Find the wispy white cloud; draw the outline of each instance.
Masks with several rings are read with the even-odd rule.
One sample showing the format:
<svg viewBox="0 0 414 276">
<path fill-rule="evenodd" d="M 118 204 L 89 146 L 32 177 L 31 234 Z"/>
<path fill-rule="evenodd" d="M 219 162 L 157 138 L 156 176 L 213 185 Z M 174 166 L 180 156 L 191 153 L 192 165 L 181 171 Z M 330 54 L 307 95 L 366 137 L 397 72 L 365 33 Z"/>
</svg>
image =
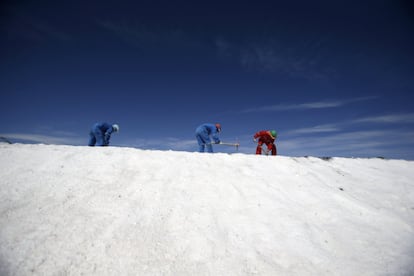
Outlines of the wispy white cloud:
<svg viewBox="0 0 414 276">
<path fill-rule="evenodd" d="M 298 110 L 315 109 L 328 108 L 337 107 L 342 105 L 341 102 L 335 101 L 337 102 L 317 102 L 298 104 L 284 104 L 272 105 L 264 106 L 253 108 L 246 109 L 242 111 L 243 113 L 258 112 L 279 111 Z"/>
<path fill-rule="evenodd" d="M 301 128 L 290 131 L 286 134 L 304 134 L 319 133 L 323 133 L 340 131 L 341 129 L 339 125 L 329 124 L 325 124 L 327 125 L 321 125 L 305 128 Z"/>
<path fill-rule="evenodd" d="M 219 55 L 222 56 L 227 57 L 231 57 L 233 54 L 233 45 L 226 40 L 221 38 L 217 38 L 215 41 L 215 45 L 217 49 Z"/>
<path fill-rule="evenodd" d="M 216 40 L 217 51 L 221 56 L 230 57 L 238 61 L 241 67 L 249 71 L 268 72 L 288 75 L 295 78 L 314 79 L 326 79 L 336 75 L 335 70 L 326 64 L 326 59 L 322 56 L 324 44 L 322 40 L 305 40 L 300 43 L 294 42 L 281 42 L 282 40 L 277 37 L 273 37 L 262 39 L 258 37 L 255 41 L 247 42 L 241 45 L 232 43 L 222 38 Z"/>
<path fill-rule="evenodd" d="M 246 109 L 241 111 L 242 113 L 259 112 L 283 111 L 298 110 L 321 109 L 327 108 L 331 108 L 343 106 L 351 103 L 363 101 L 372 100 L 376 98 L 375 96 L 368 96 L 366 97 L 360 97 L 351 99 L 339 100 L 330 100 L 315 102 L 306 103 L 292 104 L 284 104 L 264 106 Z"/>
<path fill-rule="evenodd" d="M 72 40 L 72 35 L 56 25 L 51 23 L 43 18 L 34 17 L 28 13 L 23 10 L 17 8 L 17 6 L 10 6 L 9 8 L 13 10 L 14 16 L 9 19 L 6 23 L 4 27 L 9 36 L 14 38 L 26 40 L 32 42 L 42 42 L 46 41 L 51 40 L 62 42 L 67 42 Z"/>
<path fill-rule="evenodd" d="M 98 26 L 116 35 L 126 42 L 132 44 L 136 46 L 141 46 L 158 40 L 159 39 L 157 34 L 148 30 L 142 25 L 138 25 L 132 26 L 124 21 L 118 22 L 111 21 L 107 20 L 97 20 L 96 22 Z"/>
<path fill-rule="evenodd" d="M 414 113 L 408 113 L 406 114 L 393 114 L 378 116 L 367 117 L 358 119 L 353 121 L 355 123 L 414 123 Z"/>
<path fill-rule="evenodd" d="M 366 123 L 373 124 L 397 124 L 414 123 L 414 113 L 409 113 L 405 114 L 391 114 L 379 116 L 367 117 L 362 118 L 354 120 L 339 122 L 334 123 L 336 124 L 327 124 L 314 126 L 303 128 L 296 129 L 287 131 L 285 134 L 291 135 L 300 134 L 322 133 L 331 132 L 336 132 L 341 131 L 357 124 L 362 124 Z"/>
<path fill-rule="evenodd" d="M 177 29 L 161 30 L 151 29 L 144 25 L 139 23 L 135 23 L 124 21 L 96 20 L 96 24 L 100 27 L 115 35 L 121 39 L 126 43 L 136 47 L 151 47 L 154 45 L 160 45 L 172 47 L 176 46 L 180 48 L 186 45 L 196 44 L 196 42 L 190 39 L 183 30 Z"/>
<path fill-rule="evenodd" d="M 38 36 L 55 38 L 53 39 L 64 42 L 70 41 L 72 38 L 69 34 L 61 30 L 60 30 L 49 24 L 44 22 L 33 22 L 31 26 L 32 26 L 32 31 L 37 33 Z"/>
</svg>

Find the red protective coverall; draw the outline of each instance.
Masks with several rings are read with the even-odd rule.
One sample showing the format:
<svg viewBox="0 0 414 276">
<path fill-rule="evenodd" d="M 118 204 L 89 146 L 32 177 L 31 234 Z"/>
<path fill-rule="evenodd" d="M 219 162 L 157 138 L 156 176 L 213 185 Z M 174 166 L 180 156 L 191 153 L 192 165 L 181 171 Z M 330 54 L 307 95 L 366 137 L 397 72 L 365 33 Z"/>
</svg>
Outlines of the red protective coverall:
<svg viewBox="0 0 414 276">
<path fill-rule="evenodd" d="M 277 155 L 277 151 L 276 147 L 274 143 L 275 139 L 276 138 L 271 135 L 270 131 L 263 130 L 256 133 L 255 132 L 254 139 L 258 139 L 258 144 L 256 150 L 256 154 L 260 155 L 262 151 L 262 147 L 263 143 L 267 145 L 268 150 L 272 152 L 271 154 L 273 155 Z"/>
</svg>

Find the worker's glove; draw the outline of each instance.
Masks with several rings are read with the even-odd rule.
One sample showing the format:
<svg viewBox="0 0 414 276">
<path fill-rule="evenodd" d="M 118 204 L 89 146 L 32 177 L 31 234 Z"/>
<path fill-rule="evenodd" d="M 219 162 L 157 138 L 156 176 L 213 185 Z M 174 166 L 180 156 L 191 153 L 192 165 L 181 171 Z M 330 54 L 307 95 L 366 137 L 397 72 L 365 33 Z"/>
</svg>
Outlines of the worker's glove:
<svg viewBox="0 0 414 276">
<path fill-rule="evenodd" d="M 252 140 L 255 142 L 257 142 L 257 139 L 255 138 Z"/>
</svg>

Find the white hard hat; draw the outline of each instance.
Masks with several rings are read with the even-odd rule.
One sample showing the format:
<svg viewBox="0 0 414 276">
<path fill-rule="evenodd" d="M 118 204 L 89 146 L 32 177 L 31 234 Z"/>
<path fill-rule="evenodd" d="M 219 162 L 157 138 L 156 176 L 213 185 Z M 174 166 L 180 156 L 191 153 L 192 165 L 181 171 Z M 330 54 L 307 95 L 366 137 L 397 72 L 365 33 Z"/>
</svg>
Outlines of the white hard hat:
<svg viewBox="0 0 414 276">
<path fill-rule="evenodd" d="M 119 125 L 117 124 L 113 124 L 112 127 L 113 128 L 115 132 L 119 132 Z"/>
</svg>

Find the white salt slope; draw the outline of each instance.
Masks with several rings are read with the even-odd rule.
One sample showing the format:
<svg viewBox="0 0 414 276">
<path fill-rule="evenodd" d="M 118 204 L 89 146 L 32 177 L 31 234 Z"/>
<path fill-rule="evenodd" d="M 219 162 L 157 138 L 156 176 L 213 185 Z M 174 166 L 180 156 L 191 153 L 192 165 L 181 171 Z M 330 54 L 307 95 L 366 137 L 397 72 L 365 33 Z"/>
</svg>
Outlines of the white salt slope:
<svg viewBox="0 0 414 276">
<path fill-rule="evenodd" d="M 328 161 L 317 158 L 270 157 L 239 154 L 206 154 L 166 151 L 148 151 L 129 148 L 99 148 L 46 145 L 0 145 L 0 275 L 340 275 L 414 275 L 414 161 L 334 158 Z"/>
</svg>

